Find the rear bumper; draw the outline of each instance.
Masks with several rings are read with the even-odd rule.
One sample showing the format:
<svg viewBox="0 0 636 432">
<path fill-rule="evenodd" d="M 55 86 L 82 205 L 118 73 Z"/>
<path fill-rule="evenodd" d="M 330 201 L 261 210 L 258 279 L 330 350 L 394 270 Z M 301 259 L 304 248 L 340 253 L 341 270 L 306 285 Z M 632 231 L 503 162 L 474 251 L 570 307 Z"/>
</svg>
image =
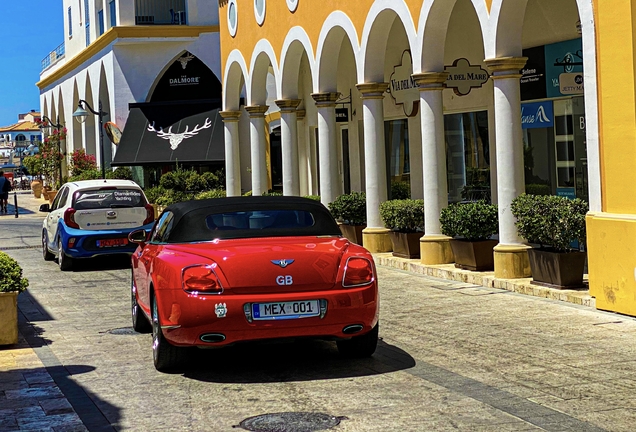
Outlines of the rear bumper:
<svg viewBox="0 0 636 432">
<path fill-rule="evenodd" d="M 160 290 L 156 291 L 160 320 L 165 338 L 173 345 L 209 347 L 231 345 L 239 342 L 289 338 L 317 338 L 342 339 L 354 336 L 343 333 L 344 328 L 351 325 L 361 325 L 362 329 L 354 335 L 362 335 L 370 331 L 378 322 L 379 308 L 376 283 L 369 286 L 360 288 L 285 294 L 196 296 L 188 294 L 181 290 Z M 244 311 L 244 305 L 248 303 L 263 303 L 291 301 L 323 300 L 327 301 L 327 309 L 323 318 L 317 317 L 283 320 L 266 320 L 249 322 Z M 222 334 L 226 339 L 215 343 L 204 342 L 199 338 L 206 334 Z M 216 309 L 220 304 L 226 311 L 225 317 L 217 316 Z"/>
<path fill-rule="evenodd" d="M 138 227 L 125 229 L 99 230 L 93 231 L 70 228 L 66 226 L 60 232 L 66 255 L 72 258 L 90 258 L 98 256 L 118 254 L 132 254 L 137 248 L 137 244 L 131 243 L 124 247 L 116 247 L 98 248 L 88 245 L 98 239 L 119 238 L 127 238 L 129 233 L 139 229 L 143 229 L 147 232 L 151 231 L 154 225 L 154 221 L 153 223 Z M 68 247 L 70 239 L 76 239 L 72 248 Z"/>
</svg>

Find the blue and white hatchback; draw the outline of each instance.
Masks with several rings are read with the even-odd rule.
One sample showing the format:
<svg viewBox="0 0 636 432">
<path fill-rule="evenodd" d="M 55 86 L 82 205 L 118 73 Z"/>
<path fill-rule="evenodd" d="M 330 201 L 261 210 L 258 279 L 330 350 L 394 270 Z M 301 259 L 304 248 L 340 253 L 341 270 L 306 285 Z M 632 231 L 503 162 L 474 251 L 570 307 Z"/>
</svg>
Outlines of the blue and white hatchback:
<svg viewBox="0 0 636 432">
<path fill-rule="evenodd" d="M 154 209 L 148 202 L 142 190 L 134 181 L 113 179 L 70 182 L 62 186 L 51 205 L 45 204 L 40 207 L 40 211 L 49 213 L 43 223 L 42 235 L 43 259 L 49 261 L 57 258 L 61 271 L 67 271 L 72 269 L 76 259 L 96 257 L 100 255 L 121 254 L 132 254 L 138 246 L 128 241 L 128 233 L 142 228 L 150 232 L 154 223 Z"/>
</svg>

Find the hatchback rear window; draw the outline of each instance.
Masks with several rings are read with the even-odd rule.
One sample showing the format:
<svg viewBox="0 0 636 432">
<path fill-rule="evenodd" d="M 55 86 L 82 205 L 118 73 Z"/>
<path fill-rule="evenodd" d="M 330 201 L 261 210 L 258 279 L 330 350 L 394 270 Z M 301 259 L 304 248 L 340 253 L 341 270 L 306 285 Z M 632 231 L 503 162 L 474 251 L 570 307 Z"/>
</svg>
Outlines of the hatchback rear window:
<svg viewBox="0 0 636 432">
<path fill-rule="evenodd" d="M 75 193 L 73 207 L 77 210 L 112 208 L 145 207 L 146 201 L 140 189 L 111 189 L 105 190 L 101 190 L 91 190 L 79 191 Z"/>
<path fill-rule="evenodd" d="M 207 228 L 213 231 L 218 230 L 274 230 L 297 229 L 309 228 L 313 226 L 315 222 L 312 213 L 305 211 L 283 210 L 262 210 L 256 211 L 229 212 L 213 214 L 206 217 L 206 224 Z"/>
</svg>

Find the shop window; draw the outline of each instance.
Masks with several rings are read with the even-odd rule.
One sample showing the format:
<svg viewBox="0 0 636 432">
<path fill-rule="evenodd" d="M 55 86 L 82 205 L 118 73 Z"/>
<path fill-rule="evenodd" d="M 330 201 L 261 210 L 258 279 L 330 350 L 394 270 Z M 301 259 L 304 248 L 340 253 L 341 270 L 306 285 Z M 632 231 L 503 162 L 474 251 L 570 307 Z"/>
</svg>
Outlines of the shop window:
<svg viewBox="0 0 636 432">
<path fill-rule="evenodd" d="M 385 135 L 387 166 L 388 189 L 388 199 L 402 199 L 408 197 L 402 196 L 394 196 L 398 190 L 410 190 L 410 170 L 409 149 L 408 122 L 405 118 L 400 120 L 385 121 Z M 400 184 L 404 184 L 405 187 L 400 188 Z"/>
<path fill-rule="evenodd" d="M 490 159 L 488 129 L 488 115 L 487 111 L 466 113 L 450 114 L 444 116 L 447 167 L 448 197 L 450 203 L 465 201 L 485 200 L 489 202 L 491 198 L 490 173 Z"/>
</svg>

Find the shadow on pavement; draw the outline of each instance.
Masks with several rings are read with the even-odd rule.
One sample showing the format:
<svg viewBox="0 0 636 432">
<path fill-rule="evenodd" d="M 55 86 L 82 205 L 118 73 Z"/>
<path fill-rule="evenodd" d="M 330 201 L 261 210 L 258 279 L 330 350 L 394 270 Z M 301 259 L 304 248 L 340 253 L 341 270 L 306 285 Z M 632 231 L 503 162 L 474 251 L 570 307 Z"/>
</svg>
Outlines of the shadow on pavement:
<svg viewBox="0 0 636 432">
<path fill-rule="evenodd" d="M 119 254 L 121 255 L 103 256 L 94 258 L 82 259 L 78 259 L 74 260 L 72 272 L 78 272 L 102 271 L 111 270 L 119 270 L 131 268 L 131 263 L 130 256 L 125 254 Z"/>
<path fill-rule="evenodd" d="M 15 212 L 15 207 L 13 204 L 13 197 L 11 196 L 10 195 L 8 207 L 7 208 L 8 212 L 7 214 L 3 213 L 0 213 L 0 216 L 13 216 L 14 218 Z M 19 201 L 18 204 L 18 214 L 21 215 L 33 215 L 37 213 L 35 212 L 20 206 Z"/>
<path fill-rule="evenodd" d="M 374 357 L 363 359 L 350 359 L 339 357 L 335 342 L 302 340 L 289 343 L 248 343 L 216 350 L 203 350 L 193 349 L 190 362 L 182 372 L 184 377 L 200 381 L 222 383 L 265 383 L 336 379 L 376 375 L 394 372 L 414 367 L 416 362 L 408 353 L 395 346 L 390 345 L 380 340 Z"/>
</svg>

